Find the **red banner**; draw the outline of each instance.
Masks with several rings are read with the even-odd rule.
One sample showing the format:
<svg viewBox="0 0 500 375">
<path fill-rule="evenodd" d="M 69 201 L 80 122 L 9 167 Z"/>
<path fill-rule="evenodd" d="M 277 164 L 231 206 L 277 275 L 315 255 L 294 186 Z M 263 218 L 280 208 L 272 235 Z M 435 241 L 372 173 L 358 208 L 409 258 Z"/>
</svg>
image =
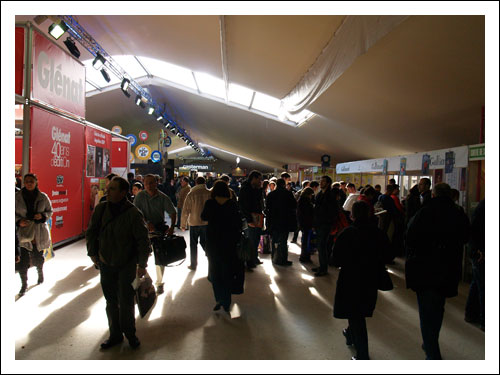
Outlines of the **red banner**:
<svg viewBox="0 0 500 375">
<path fill-rule="evenodd" d="M 84 143 L 84 126 L 78 123 L 32 106 L 30 151 L 30 170 L 38 176 L 40 190 L 48 195 L 53 205 L 52 228 L 52 242 L 56 243 L 82 234 L 82 178 L 84 159 L 83 147 Z"/>
<path fill-rule="evenodd" d="M 114 138 L 112 142 L 112 165 L 111 163 L 112 168 L 127 168 L 128 164 L 129 156 L 128 147 L 129 141 Z"/>
<path fill-rule="evenodd" d="M 111 134 L 89 127 L 85 127 L 85 166 L 84 189 L 84 230 L 86 230 L 92 213 L 95 206 L 99 201 L 105 192 L 105 176 L 111 173 Z"/>
<path fill-rule="evenodd" d="M 39 101 L 84 118 L 85 116 L 85 67 L 64 51 L 56 44 L 34 30 L 33 57 L 33 71 L 32 98 Z"/>
<path fill-rule="evenodd" d="M 25 29 L 21 27 L 16 27 L 15 30 L 15 93 L 19 95 L 23 95 L 24 73 L 23 66 L 24 68 L 24 55 L 25 33 Z"/>
</svg>

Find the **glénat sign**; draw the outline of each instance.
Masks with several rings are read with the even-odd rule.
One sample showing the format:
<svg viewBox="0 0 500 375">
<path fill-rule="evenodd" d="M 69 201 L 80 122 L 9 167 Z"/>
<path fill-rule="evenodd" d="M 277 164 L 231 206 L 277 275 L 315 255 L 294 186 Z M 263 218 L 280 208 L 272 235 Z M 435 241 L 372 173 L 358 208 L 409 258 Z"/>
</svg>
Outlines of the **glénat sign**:
<svg viewBox="0 0 500 375">
<path fill-rule="evenodd" d="M 34 40 L 33 81 L 32 96 L 33 100 L 38 100 L 55 107 L 81 117 L 85 117 L 85 67 L 79 62 L 69 55 L 58 46 L 44 36 L 34 30 Z"/>
</svg>

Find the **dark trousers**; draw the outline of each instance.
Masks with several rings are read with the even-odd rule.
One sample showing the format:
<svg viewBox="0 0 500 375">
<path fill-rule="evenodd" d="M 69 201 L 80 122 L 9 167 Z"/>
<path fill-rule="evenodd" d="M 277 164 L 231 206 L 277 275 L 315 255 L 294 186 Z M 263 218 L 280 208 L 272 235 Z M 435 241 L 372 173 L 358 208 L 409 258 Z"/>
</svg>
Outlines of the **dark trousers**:
<svg viewBox="0 0 500 375">
<path fill-rule="evenodd" d="M 318 249 L 319 263 L 320 272 L 328 272 L 328 259 L 329 257 L 328 240 L 331 227 L 327 225 L 328 226 L 323 226 L 316 228 Z"/>
<path fill-rule="evenodd" d="M 213 257 L 208 256 L 212 284 L 214 295 L 216 302 L 227 308 L 230 307 L 233 282 L 235 275 L 234 262 L 217 256 Z"/>
<path fill-rule="evenodd" d="M 108 266 L 102 263 L 99 264 L 101 279 L 101 284 L 106 303 L 106 311 L 110 334 L 110 339 L 115 340 L 122 338 L 122 333 L 129 339 L 135 337 L 135 322 L 134 297 L 135 293 L 131 284 L 136 276 L 136 262 L 133 261 L 120 268 Z"/>
<path fill-rule="evenodd" d="M 20 253 L 20 262 L 16 266 L 17 270 L 18 270 L 21 277 L 23 283 L 27 282 L 27 273 L 31 264 L 37 268 L 38 273 L 42 273 L 43 269 L 44 259 L 43 255 L 43 251 L 38 251 L 36 245 L 33 245 L 33 249 L 34 250 L 30 251 L 23 247 L 20 248 L 21 252 Z"/>
<path fill-rule="evenodd" d="M 288 246 L 287 248 L 288 231 L 272 230 L 272 259 L 273 263 L 278 264 L 284 264 L 288 259 Z"/>
<path fill-rule="evenodd" d="M 424 348 L 426 355 L 426 359 L 431 360 L 438 360 L 442 359 L 439 347 L 439 336 L 444 314 L 445 297 L 437 291 L 433 290 L 417 291 L 417 298 L 419 310 L 421 333 L 422 333 Z"/>
<path fill-rule="evenodd" d="M 477 321 L 484 326 L 485 320 L 485 262 L 478 263 L 475 259 L 472 262 L 472 279 L 465 309 L 465 317 L 473 321 Z"/>
<path fill-rule="evenodd" d="M 294 231 L 294 233 L 292 241 L 293 243 L 297 242 L 298 239 L 299 229 L 298 229 Z"/>
<path fill-rule="evenodd" d="M 247 262 L 247 266 L 251 266 L 255 265 L 258 258 L 258 248 L 260 240 L 260 237 L 262 233 L 262 228 L 248 227 L 248 233 L 250 241 L 251 247 L 251 260 Z"/>
<path fill-rule="evenodd" d="M 365 318 L 352 318 L 348 320 L 349 326 L 346 333 L 350 336 L 351 340 L 355 347 L 356 351 L 356 358 L 359 360 L 369 360 L 368 347 L 368 338 L 367 331 L 366 322 Z"/>
<path fill-rule="evenodd" d="M 197 267 L 197 251 L 198 239 L 204 251 L 206 252 L 206 241 L 207 225 L 201 226 L 190 226 L 189 231 L 190 229 L 190 251 L 191 267 Z"/>
<path fill-rule="evenodd" d="M 310 229 L 304 229 L 302 230 L 301 243 L 301 250 L 300 259 L 305 260 L 309 260 L 311 255 L 310 250 L 310 244 L 311 234 L 312 234 Z"/>
</svg>

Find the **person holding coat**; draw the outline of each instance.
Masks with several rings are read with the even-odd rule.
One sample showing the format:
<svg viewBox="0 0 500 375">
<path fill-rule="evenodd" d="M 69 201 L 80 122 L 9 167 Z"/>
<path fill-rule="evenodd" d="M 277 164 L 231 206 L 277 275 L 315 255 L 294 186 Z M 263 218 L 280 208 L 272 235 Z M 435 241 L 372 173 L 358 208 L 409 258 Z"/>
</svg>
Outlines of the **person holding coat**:
<svg viewBox="0 0 500 375">
<path fill-rule="evenodd" d="M 216 304 L 213 310 L 216 311 L 222 307 L 229 314 L 231 301 L 232 287 L 237 274 L 244 274 L 244 267 L 242 262 L 238 259 L 237 252 L 237 244 L 241 236 L 242 222 L 237 204 L 230 197 L 230 192 L 227 184 L 223 180 L 216 181 L 212 189 L 211 199 L 207 200 L 201 215 L 201 219 L 208 222 L 207 231 L 207 239 L 206 246 L 210 272 L 209 279 L 212 283 Z"/>
<path fill-rule="evenodd" d="M 368 343 L 368 337 L 365 317 L 372 317 L 376 304 L 380 274 L 385 272 L 385 262 L 388 255 L 389 241 L 385 233 L 378 228 L 370 218 L 370 208 L 365 201 L 357 201 L 353 204 L 351 213 L 353 220 L 353 224 L 342 231 L 336 240 L 332 256 L 333 264 L 341 269 L 338 277 L 334 302 L 333 316 L 338 319 L 348 319 L 348 327 L 342 331 L 348 346 L 354 345 L 357 355 L 351 359 L 369 360 Z"/>
<path fill-rule="evenodd" d="M 43 254 L 43 250 L 50 248 L 51 244 L 50 229 L 47 221 L 51 217 L 53 212 L 51 201 L 47 195 L 39 190 L 37 177 L 34 173 L 29 173 L 24 176 L 24 186 L 15 196 L 15 218 L 16 224 L 19 228 L 18 232 L 20 248 L 20 260 L 18 266 L 19 273 L 21 278 L 22 285 L 18 296 L 23 296 L 27 289 L 27 273 L 30 263 L 30 258 L 32 264 L 37 268 L 38 276 L 38 285 L 44 282 L 43 268 L 44 260 Z"/>
</svg>

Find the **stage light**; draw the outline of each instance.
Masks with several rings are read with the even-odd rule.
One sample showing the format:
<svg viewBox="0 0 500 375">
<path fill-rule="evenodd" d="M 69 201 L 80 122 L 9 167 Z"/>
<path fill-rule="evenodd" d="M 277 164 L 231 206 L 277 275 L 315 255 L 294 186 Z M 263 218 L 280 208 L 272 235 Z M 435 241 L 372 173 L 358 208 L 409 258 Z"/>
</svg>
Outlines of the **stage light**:
<svg viewBox="0 0 500 375">
<path fill-rule="evenodd" d="M 68 38 L 64 41 L 64 43 L 72 55 L 79 59 L 80 56 L 80 52 L 75 44 L 75 43 L 70 37 L 66 37 Z"/>
<path fill-rule="evenodd" d="M 163 120 L 163 115 L 160 114 L 157 118 L 156 120 L 159 121 Z"/>
<path fill-rule="evenodd" d="M 135 100 L 135 104 L 141 107 L 141 108 L 145 108 L 145 105 L 141 95 L 137 95 Z"/>
<path fill-rule="evenodd" d="M 94 60 L 92 64 L 95 69 L 98 70 L 103 66 L 106 60 L 104 58 L 98 51 Z"/>
<path fill-rule="evenodd" d="M 128 97 L 132 96 L 127 91 L 130 84 L 130 80 L 126 78 L 122 79 L 121 88 L 124 94 Z"/>
<path fill-rule="evenodd" d="M 152 106 L 151 105 L 148 109 L 148 115 L 153 115 L 155 110 L 156 109 Z"/>
<path fill-rule="evenodd" d="M 65 22 L 61 20 L 60 23 L 54 23 L 50 26 L 48 30 L 49 34 L 57 40 L 68 30 L 68 27 Z"/>
<path fill-rule="evenodd" d="M 111 79 L 109 75 L 104 68 L 102 70 L 101 68 L 101 73 L 103 77 L 106 81 L 107 82 L 109 83 Z"/>
</svg>

